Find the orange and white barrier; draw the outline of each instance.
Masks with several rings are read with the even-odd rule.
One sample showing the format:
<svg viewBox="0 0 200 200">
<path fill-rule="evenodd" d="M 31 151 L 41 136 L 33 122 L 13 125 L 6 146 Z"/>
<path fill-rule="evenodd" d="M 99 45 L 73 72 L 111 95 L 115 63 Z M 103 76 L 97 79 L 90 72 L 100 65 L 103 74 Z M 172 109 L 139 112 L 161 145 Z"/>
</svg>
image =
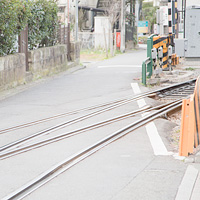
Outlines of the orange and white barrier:
<svg viewBox="0 0 200 200">
<path fill-rule="evenodd" d="M 194 93 L 191 97 L 192 98 L 183 100 L 182 107 L 181 126 L 180 136 L 179 151 L 179 155 L 182 156 L 187 156 L 191 153 L 193 153 L 194 149 L 195 148 L 199 145 L 200 145 L 200 99 L 200 78 L 199 76 L 196 82 Z"/>
</svg>

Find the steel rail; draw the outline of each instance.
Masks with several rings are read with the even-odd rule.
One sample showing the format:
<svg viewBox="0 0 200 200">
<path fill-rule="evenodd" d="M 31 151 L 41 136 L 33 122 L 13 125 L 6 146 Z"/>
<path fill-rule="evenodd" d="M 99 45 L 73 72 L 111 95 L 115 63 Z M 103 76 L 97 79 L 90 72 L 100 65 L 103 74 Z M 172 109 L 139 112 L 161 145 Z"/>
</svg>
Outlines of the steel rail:
<svg viewBox="0 0 200 200">
<path fill-rule="evenodd" d="M 130 113 L 127 113 L 123 115 L 99 122 L 85 127 L 68 132 L 64 133 L 45 139 L 42 140 L 25 146 L 17 148 L 14 146 L 10 147 L 12 148 L 7 149 L 1 153 L 0 154 L 0 160 L 16 155 L 20 153 L 26 152 L 33 149 L 38 148 L 51 143 L 59 141 L 86 131 L 87 131 L 104 126 L 111 123 L 134 116 L 137 114 L 144 113 L 142 112 L 147 111 L 151 110 L 147 108 L 143 108 Z M 16 146 L 18 146 L 17 144 Z"/>
<path fill-rule="evenodd" d="M 54 178 L 70 168 L 88 157 L 101 149 L 107 145 L 115 141 L 131 132 L 140 127 L 161 116 L 171 111 L 172 110 L 176 109 L 182 105 L 182 100 L 179 101 L 163 108 L 157 111 L 152 114 L 150 114 L 135 122 L 119 130 L 108 136 L 96 143 L 64 160 L 48 170 L 25 185 L 3 198 L 3 200 L 19 199 L 23 198 L 37 189 Z"/>
<path fill-rule="evenodd" d="M 131 112 L 106 120 L 90 125 L 82 128 L 78 129 L 65 133 L 59 134 L 61 135 L 54 136 L 50 138 L 42 140 L 38 142 L 33 143 L 13 150 L 12 149 L 8 151 L 6 151 L 0 154 L 0 160 L 22 153 L 29 151 L 33 149 L 41 147 L 47 145 L 51 143 L 57 142 L 61 140 L 65 139 L 84 132 L 87 131 L 104 126 L 117 121 L 128 118 L 128 117 L 132 117 L 138 114 L 140 114 L 154 110 L 162 108 L 176 102 L 177 101 L 173 101 L 173 102 L 168 103 L 157 106 L 150 108 L 145 108 L 139 109 L 135 111 Z"/>
<path fill-rule="evenodd" d="M 55 119 L 70 115 L 76 114 L 80 112 L 92 110 L 98 108 L 107 106 L 111 104 L 115 104 L 121 101 L 123 101 L 128 100 L 126 99 L 130 97 L 129 96 L 124 98 L 114 100 L 114 101 L 107 102 L 97 105 L 87 107 L 80 109 L 59 114 L 50 117 L 39 119 L 41 120 L 37 120 L 25 123 L 15 126 L 10 127 L 5 129 L 0 130 L 0 134 L 1 134 L 12 131 L 24 128 L 31 126 L 32 126 L 45 122 Z"/>
<path fill-rule="evenodd" d="M 0 148 L 0 152 L 9 148 L 17 144 L 21 144 L 28 141 L 32 140 L 32 139 L 43 135 L 48 134 L 54 131 L 61 129 L 65 127 L 73 124 L 79 122 L 97 115 L 113 109 L 121 106 L 141 98 L 143 97 L 138 96 L 140 97 L 135 98 L 130 100 L 124 101 L 121 103 L 115 104 L 106 108 L 102 109 L 99 110 L 73 119 L 49 128 L 38 132 L 31 135 L 23 138 L 14 142 L 8 144 L 1 147 Z"/>
<path fill-rule="evenodd" d="M 80 109 L 68 112 L 59 114 L 49 117 L 34 121 L 30 122 L 29 122 L 15 126 L 0 130 L 0 134 L 1 134 L 16 130 L 23 128 L 29 127 L 35 125 L 48 121 L 58 118 L 63 117 L 69 115 L 75 114 L 80 112 L 95 109 L 101 107 L 108 106 L 106 105 L 112 104 L 119 103 L 117 102 L 128 100 L 127 98 L 129 98 L 129 100 L 136 98 L 134 97 L 130 98 L 129 97 L 125 98 L 119 99 L 109 102 L 98 105 L 96 105 L 89 107 L 87 107 Z M 176 84 L 172 85 L 173 86 L 168 86 L 160 89 L 148 92 L 142 93 L 141 95 L 137 95 L 136 97 L 140 96 L 143 97 L 166 90 L 170 89 L 171 88 L 178 87 L 178 86 L 194 82 L 196 81 L 196 79 L 192 79 L 192 80 Z"/>
<path fill-rule="evenodd" d="M 147 97 L 153 94 L 158 93 L 162 91 L 167 90 L 173 88 L 179 87 L 181 85 L 192 83 L 196 81 L 196 79 L 192 79 L 192 80 L 176 84 L 155 90 L 148 92 L 143 93 L 135 96 L 127 100 L 122 101 L 122 103 L 118 103 L 110 106 L 108 108 L 99 110 L 91 113 L 87 115 L 82 116 L 68 121 L 60 124 L 38 132 L 33 134 L 30 136 L 23 138 L 19 140 L 0 147 L 0 152 L 9 148 L 14 145 L 18 144 L 22 144 L 22 143 L 32 139 L 36 137 L 41 136 L 48 133 L 52 132 L 70 125 L 78 122 L 89 118 L 115 108 L 123 105 L 130 102 L 140 99 L 144 97 Z"/>
</svg>

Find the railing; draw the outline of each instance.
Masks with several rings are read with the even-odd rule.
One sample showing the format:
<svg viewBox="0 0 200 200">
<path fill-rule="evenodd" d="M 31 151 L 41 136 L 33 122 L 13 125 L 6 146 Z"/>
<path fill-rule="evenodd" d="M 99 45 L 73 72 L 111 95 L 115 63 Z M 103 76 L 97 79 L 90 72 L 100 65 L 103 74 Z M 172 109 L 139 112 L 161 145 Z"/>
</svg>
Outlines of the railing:
<svg viewBox="0 0 200 200">
<path fill-rule="evenodd" d="M 146 83 L 147 71 L 147 64 L 151 63 L 151 60 L 149 56 L 143 63 L 142 66 L 142 82 L 146 87 Z"/>
</svg>

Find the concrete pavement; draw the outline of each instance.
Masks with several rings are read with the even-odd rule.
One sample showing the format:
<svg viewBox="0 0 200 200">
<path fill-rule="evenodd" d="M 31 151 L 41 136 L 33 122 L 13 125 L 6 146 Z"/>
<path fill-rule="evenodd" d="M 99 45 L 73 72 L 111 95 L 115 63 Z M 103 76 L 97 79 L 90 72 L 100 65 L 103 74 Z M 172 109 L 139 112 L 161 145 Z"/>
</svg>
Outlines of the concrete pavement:
<svg viewBox="0 0 200 200">
<path fill-rule="evenodd" d="M 162 199 L 171 200 L 176 199 L 176 196 L 188 166 L 192 165 L 199 170 L 199 165 L 184 162 L 176 159 L 171 155 L 155 155 L 152 144 L 144 126 L 122 138 L 104 148 L 54 179 L 25 198 L 26 199 L 65 199 L 80 200 L 89 199 L 93 200 L 120 199 L 145 199 L 152 200 Z M 90 65 L 77 71 L 67 72 L 24 90 L 22 92 L 0 101 L 0 112 L 1 120 L 0 129 L 37 119 L 72 110 L 93 105 L 135 94 L 130 83 L 139 83 L 134 81 L 141 77 L 141 63 L 146 57 L 146 50 L 143 48 L 118 56 L 114 58 Z M 0 161 L 0 175 L 1 179 L 0 186 L 0 199 L 34 178 L 57 163 L 111 133 L 137 120 L 141 116 L 137 116 L 112 124 L 111 126 L 93 130 L 87 132 L 32 151 L 21 154 L 11 158 Z M 128 112 L 138 109 L 139 105 L 137 101 L 131 103 L 66 128 L 59 131 L 43 137 L 44 138 L 64 132 L 76 129 L 86 125 Z M 81 114 L 74 115 L 52 121 L 29 128 L 0 135 L 1 146 L 5 144 L 38 131 L 78 116 Z M 175 124 L 163 119 L 159 119 L 154 122 L 157 129 L 158 133 L 168 152 L 172 151 L 168 137 L 168 133 Z M 151 99 L 145 99 L 146 105 L 152 105 L 158 103 Z M 140 85 L 141 92 L 148 90 Z M 194 190 L 196 195 L 198 191 Z"/>
</svg>

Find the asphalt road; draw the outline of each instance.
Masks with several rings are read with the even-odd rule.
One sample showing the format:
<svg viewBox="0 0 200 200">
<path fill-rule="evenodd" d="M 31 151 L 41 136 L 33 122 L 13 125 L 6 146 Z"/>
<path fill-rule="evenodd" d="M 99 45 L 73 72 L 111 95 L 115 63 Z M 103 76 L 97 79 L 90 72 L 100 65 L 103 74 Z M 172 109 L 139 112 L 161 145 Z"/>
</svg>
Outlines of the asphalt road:
<svg viewBox="0 0 200 200">
<path fill-rule="evenodd" d="M 25 199 L 51 199 L 90 200 L 127 200 L 131 199 L 146 200 L 174 200 L 188 165 L 182 161 L 175 159 L 172 154 L 164 155 L 156 155 L 147 132 L 147 128 L 142 127 L 107 146 L 62 174 L 24 198 Z M 134 95 L 134 90 L 130 84 L 134 83 L 138 84 L 141 76 L 141 63 L 146 57 L 146 50 L 141 48 L 115 57 L 111 59 L 89 65 L 79 70 L 64 73 L 42 82 L 8 98 L 0 101 L 0 119 L 1 117 L 0 129 L 65 112 L 110 101 L 127 96 Z M 30 151 L 0 161 L 0 199 L 19 188 L 39 175 L 43 172 L 64 159 L 119 129 L 124 127 L 140 117 L 141 116 L 137 116 L 114 123 L 111 125 L 100 128 Z M 137 102 L 133 102 L 73 125 L 64 128 L 56 132 L 43 136 L 45 138 L 78 128 L 122 114 L 138 109 L 141 105 Z M 0 134 L 0 144 L 1 146 L 46 128 L 90 112 L 88 112 L 80 113 L 51 121 L 35 126 L 3 134 Z M 168 153 L 172 151 L 169 141 L 168 134 L 174 124 L 163 119 L 159 119 L 154 122 Z M 154 100 L 145 99 L 147 105 L 152 104 L 157 104 Z M 140 84 L 140 91 L 148 90 Z M 40 136 L 29 143 L 40 140 Z"/>
</svg>

